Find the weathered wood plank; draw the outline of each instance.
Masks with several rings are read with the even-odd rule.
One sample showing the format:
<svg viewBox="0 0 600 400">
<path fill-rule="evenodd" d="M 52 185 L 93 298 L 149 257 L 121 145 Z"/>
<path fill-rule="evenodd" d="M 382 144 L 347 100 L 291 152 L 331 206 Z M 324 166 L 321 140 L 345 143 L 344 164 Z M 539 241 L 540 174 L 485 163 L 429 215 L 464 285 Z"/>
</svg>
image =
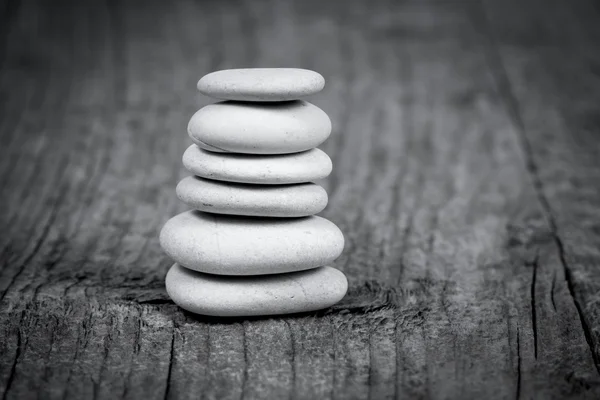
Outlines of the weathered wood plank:
<svg viewBox="0 0 600 400">
<path fill-rule="evenodd" d="M 588 2 L 545 5 L 528 2 L 343 2 L 244 1 L 226 2 L 59 2 L 11 2 L 1 16 L 6 34 L 0 77 L 1 190 L 0 285 L 0 390 L 5 398 L 277 398 L 598 398 L 600 391 L 597 363 L 600 332 L 597 308 L 598 223 L 598 122 L 592 107 L 599 94 L 594 50 L 600 39 Z M 170 262 L 158 247 L 157 232 L 168 217 L 184 209 L 174 196 L 174 184 L 185 175 L 179 159 L 188 143 L 184 129 L 193 110 L 209 101 L 194 94 L 195 80 L 204 73 L 221 67 L 291 65 L 319 70 L 327 79 L 327 89 L 313 101 L 330 114 L 335 128 L 331 139 L 322 147 L 334 160 L 334 174 L 323 182 L 331 197 L 325 214 L 346 233 L 347 249 L 335 264 L 349 276 L 350 293 L 342 303 L 324 312 L 286 317 L 223 320 L 184 314 L 168 300 L 162 282 Z"/>
<path fill-rule="evenodd" d="M 493 43 L 489 57 L 494 60 L 496 80 L 505 100 L 505 105 L 522 142 L 527 168 L 544 212 L 552 231 L 569 293 L 577 309 L 584 332 L 597 368 L 600 374 L 600 321 L 597 304 L 600 291 L 600 273 L 597 267 L 600 263 L 600 232 L 597 228 L 599 214 L 600 194 L 597 183 L 600 171 L 598 131 L 600 126 L 595 105 L 600 98 L 600 81 L 597 68 L 599 62 L 600 30 L 597 23 L 598 13 L 592 2 L 577 1 L 567 4 L 556 2 L 533 3 L 508 23 L 504 15 L 507 9 L 491 2 L 486 5 L 486 14 L 496 16 L 485 23 Z M 540 7 L 548 8 L 541 17 L 534 11 Z M 537 35 L 533 36 L 530 25 L 535 21 Z"/>
</svg>

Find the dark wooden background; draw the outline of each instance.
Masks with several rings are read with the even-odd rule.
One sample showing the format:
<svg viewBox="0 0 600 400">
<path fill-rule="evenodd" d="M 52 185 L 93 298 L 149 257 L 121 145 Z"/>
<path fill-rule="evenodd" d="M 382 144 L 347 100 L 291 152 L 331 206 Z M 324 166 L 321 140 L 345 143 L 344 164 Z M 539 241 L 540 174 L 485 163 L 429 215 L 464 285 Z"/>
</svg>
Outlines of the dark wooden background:
<svg viewBox="0 0 600 400">
<path fill-rule="evenodd" d="M 600 398 L 600 7 L 592 1 L 519 0 L 451 1 L 97 1 L 3 1 L 0 10 L 0 186 L 0 391 L 4 399 L 171 398 L 411 399 Z M 322 148 L 333 158 L 334 172 L 324 183 L 331 200 L 323 215 L 338 224 L 348 239 L 345 251 L 335 265 L 349 276 L 350 292 L 339 305 L 322 312 L 280 318 L 222 319 L 199 317 L 181 311 L 167 297 L 162 280 L 171 263 L 159 247 L 157 235 L 164 221 L 186 208 L 175 197 L 175 184 L 186 175 L 180 157 L 190 142 L 186 134 L 187 122 L 195 110 L 211 101 L 195 92 L 197 78 L 219 68 L 292 65 L 317 70 L 327 79 L 324 92 L 310 99 L 330 115 L 335 131 Z"/>
</svg>

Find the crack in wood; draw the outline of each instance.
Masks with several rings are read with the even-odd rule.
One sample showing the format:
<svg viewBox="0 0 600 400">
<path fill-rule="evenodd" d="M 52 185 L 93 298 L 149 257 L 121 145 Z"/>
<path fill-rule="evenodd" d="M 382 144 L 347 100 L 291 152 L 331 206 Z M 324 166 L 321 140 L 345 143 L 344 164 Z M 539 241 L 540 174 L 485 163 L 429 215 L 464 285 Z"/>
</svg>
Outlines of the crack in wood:
<svg viewBox="0 0 600 400">
<path fill-rule="evenodd" d="M 521 369 L 521 365 L 522 361 L 521 358 L 520 337 L 520 333 L 518 325 L 517 326 L 516 344 L 517 346 L 517 377 L 516 394 L 515 396 L 516 400 L 520 400 L 521 396 L 522 373 Z"/>
<path fill-rule="evenodd" d="M 59 328 L 60 322 L 57 316 L 53 315 L 52 318 L 54 325 L 51 331 L 51 335 L 49 345 L 49 349 L 46 355 L 45 361 L 46 363 L 43 376 L 42 381 L 46 382 L 48 379 L 50 371 L 50 361 L 53 350 L 54 344 L 57 338 L 57 331 Z"/>
<path fill-rule="evenodd" d="M 336 359 L 336 349 L 337 347 L 335 331 L 336 333 L 336 327 L 333 321 L 333 316 L 330 316 L 328 320 L 331 327 L 332 345 L 332 361 L 335 366 Z M 335 370 L 332 374 L 332 382 L 331 389 L 329 394 L 329 398 L 333 400 L 335 397 L 335 391 L 336 383 L 337 379 Z"/>
<path fill-rule="evenodd" d="M 368 355 L 369 363 L 367 372 L 368 392 L 367 400 L 371 400 L 373 391 L 373 373 L 372 369 L 373 363 L 373 358 L 372 335 L 372 326 L 367 326 L 368 334 L 367 338 L 368 344 L 367 349 L 368 347 L 369 357 Z"/>
<path fill-rule="evenodd" d="M 22 310 L 19 324 L 16 329 L 17 333 L 17 343 L 15 357 L 10 369 L 4 393 L 3 392 L 2 400 L 8 400 L 8 394 L 11 388 L 15 378 L 16 370 L 17 365 L 20 358 L 25 345 L 26 341 L 23 343 L 21 332 L 21 324 L 24 318 L 25 311 Z"/>
<path fill-rule="evenodd" d="M 104 339 L 103 342 L 102 358 L 97 383 L 95 380 L 93 383 L 93 399 L 98 399 L 98 392 L 100 389 L 100 384 L 102 380 L 102 376 L 106 369 L 106 364 L 108 357 L 110 349 L 110 344 L 113 340 L 111 331 L 115 326 L 115 317 L 111 315 L 110 319 L 110 323 L 107 334 Z"/>
<path fill-rule="evenodd" d="M 557 309 L 555 300 L 555 296 L 556 276 L 556 271 L 553 271 L 553 275 L 552 280 L 550 294 L 551 303 L 555 312 L 557 312 Z"/>
<path fill-rule="evenodd" d="M 211 342 L 210 343 L 211 338 L 210 333 L 210 324 L 206 324 L 206 355 L 207 353 L 206 361 L 206 365 L 204 370 L 205 372 L 204 377 L 204 381 L 208 383 L 209 383 L 209 373 L 211 364 L 210 361 L 210 357 L 212 349 Z"/>
<path fill-rule="evenodd" d="M 585 319 L 581 306 L 575 295 L 573 281 L 571 276 L 571 272 L 565 259 L 562 243 L 558 236 L 555 236 L 556 241 L 559 248 L 559 254 L 563 267 L 568 289 L 577 311 L 585 337 L 587 343 L 590 349 L 595 366 L 598 373 L 600 376 L 600 361 L 594 349 L 594 343 L 593 334 Z"/>
<path fill-rule="evenodd" d="M 71 385 L 70 384 L 72 378 L 73 370 L 75 366 L 79 359 L 80 352 L 87 346 L 88 342 L 88 337 L 91 332 L 92 319 L 93 317 L 91 311 L 88 311 L 86 317 L 82 321 L 81 326 L 78 330 L 77 341 L 76 343 L 74 355 L 68 371 L 65 388 L 63 393 L 62 400 L 66 400 L 68 396 L 68 390 Z M 83 330 L 83 338 L 82 335 L 81 330 Z"/>
<path fill-rule="evenodd" d="M 249 365 L 248 364 L 248 349 L 246 329 L 246 322 L 241 322 L 242 331 L 242 335 L 243 355 L 244 367 L 242 377 L 242 383 L 241 387 L 242 387 L 240 399 L 244 400 L 247 386 L 248 382 Z"/>
<path fill-rule="evenodd" d="M 290 400 L 295 400 L 296 392 L 296 351 L 295 336 L 293 330 L 289 321 L 284 320 L 289 332 L 290 336 L 290 342 L 291 358 L 290 356 L 291 373 L 290 396 Z"/>
<path fill-rule="evenodd" d="M 137 307 L 138 312 L 137 319 L 136 329 L 134 333 L 133 345 L 132 347 L 131 356 L 129 360 L 129 369 L 126 376 L 124 384 L 123 391 L 121 398 L 127 398 L 129 393 L 129 387 L 131 380 L 133 372 L 133 365 L 135 358 L 140 351 L 141 342 L 142 318 L 143 314 L 143 310 L 141 307 Z"/>
<path fill-rule="evenodd" d="M 538 356 L 538 335 L 537 322 L 536 299 L 536 292 L 535 288 L 537 279 L 538 261 L 538 255 L 536 254 L 535 258 L 531 264 L 532 270 L 532 279 L 530 287 L 530 293 L 531 301 L 530 299 L 531 313 L 532 329 L 533 333 L 534 351 L 534 356 L 536 360 Z"/>
<path fill-rule="evenodd" d="M 175 360 L 175 337 L 178 330 L 177 326 L 174 323 L 171 335 L 172 336 L 170 346 L 169 361 L 169 365 L 166 380 L 166 386 L 164 396 L 164 400 L 170 398 L 171 385 L 172 375 L 173 368 Z"/>
</svg>

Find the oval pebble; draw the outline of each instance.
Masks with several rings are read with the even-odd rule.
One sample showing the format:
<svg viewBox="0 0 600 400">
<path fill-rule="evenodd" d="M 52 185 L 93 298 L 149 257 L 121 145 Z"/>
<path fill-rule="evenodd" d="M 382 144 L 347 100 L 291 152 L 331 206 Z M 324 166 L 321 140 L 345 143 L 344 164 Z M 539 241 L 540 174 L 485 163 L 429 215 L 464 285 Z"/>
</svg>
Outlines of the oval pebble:
<svg viewBox="0 0 600 400">
<path fill-rule="evenodd" d="M 299 217 L 317 214 L 327 206 L 328 198 L 325 188 L 313 183 L 305 183 L 286 185 L 261 185 L 237 183 L 228 183 L 196 177 L 186 177 L 177 185 L 176 192 L 180 200 L 191 207 L 198 210 L 212 213 L 253 216 L 282 217 Z"/>
<path fill-rule="evenodd" d="M 286 184 L 308 182 L 328 177 L 332 170 L 332 162 L 328 155 L 319 149 L 313 149 L 299 153 L 279 155 L 254 155 L 231 153 L 216 153 L 204 150 L 195 145 L 191 145 L 183 154 L 183 163 L 185 168 L 197 176 L 222 181 L 261 184 Z"/>
<path fill-rule="evenodd" d="M 318 146 L 328 138 L 332 128 L 330 119 L 325 112 L 313 104 L 303 101 L 295 101 L 280 103 L 248 103 L 222 102 L 209 105 L 202 108 L 193 115 L 188 126 L 189 137 L 200 147 L 208 151 L 258 154 L 283 154 L 301 152 Z"/>
<path fill-rule="evenodd" d="M 218 99 L 244 101 L 281 101 L 294 100 L 304 96 L 314 94 L 322 90 L 325 84 L 325 80 L 319 73 L 310 70 L 294 68 L 250 68 L 246 69 L 235 69 L 223 70 L 210 73 L 201 78 L 197 85 L 199 91 L 208 96 Z"/>
<path fill-rule="evenodd" d="M 297 218 L 262 218 L 224 215 L 205 213 L 198 211 L 188 211 L 171 218 L 162 228 L 159 239 L 163 249 L 174 261 L 188 268 L 202 272 L 223 275 L 252 275 L 281 273 L 302 270 L 328 265 L 340 255 L 344 246 L 344 236 L 336 225 L 326 219 L 316 216 Z"/>
<path fill-rule="evenodd" d="M 286 274 L 250 277 L 235 277 L 206 274 L 184 268 L 178 264 L 174 264 L 166 275 L 166 290 L 173 301 L 182 308 L 193 313 L 214 316 L 249 316 L 285 314 L 312 311 L 327 308 L 338 302 L 345 296 L 348 286 L 347 279 L 343 273 L 334 268 L 326 266 L 314 269 Z"/>
</svg>

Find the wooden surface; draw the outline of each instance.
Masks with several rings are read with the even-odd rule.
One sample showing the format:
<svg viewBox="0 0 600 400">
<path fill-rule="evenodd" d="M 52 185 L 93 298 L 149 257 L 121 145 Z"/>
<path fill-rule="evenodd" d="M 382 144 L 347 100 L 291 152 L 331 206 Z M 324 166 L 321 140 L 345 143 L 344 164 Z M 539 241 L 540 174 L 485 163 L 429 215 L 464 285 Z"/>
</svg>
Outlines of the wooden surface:
<svg viewBox="0 0 600 400">
<path fill-rule="evenodd" d="M 452 1 L 302 1 L 52 2 L 40 1 L 5 1 L 0 8 L 0 186 L 0 391 L 4 399 L 171 398 L 411 399 L 600 398 L 600 9 L 591 1 L 518 0 Z M 185 125 L 195 110 L 211 101 L 196 94 L 195 83 L 203 74 L 217 69 L 256 66 L 296 66 L 317 70 L 326 77 L 326 90 L 310 100 L 330 114 L 335 131 L 322 148 L 333 158 L 334 172 L 324 183 L 331 199 L 323 215 L 338 224 L 347 237 L 346 249 L 335 265 L 349 276 L 350 292 L 340 304 L 323 312 L 281 318 L 223 319 L 198 317 L 181 311 L 167 298 L 162 281 L 171 262 L 159 247 L 157 235 L 164 221 L 186 208 L 175 198 L 175 185 L 185 174 L 180 157 L 189 143 Z"/>
</svg>

